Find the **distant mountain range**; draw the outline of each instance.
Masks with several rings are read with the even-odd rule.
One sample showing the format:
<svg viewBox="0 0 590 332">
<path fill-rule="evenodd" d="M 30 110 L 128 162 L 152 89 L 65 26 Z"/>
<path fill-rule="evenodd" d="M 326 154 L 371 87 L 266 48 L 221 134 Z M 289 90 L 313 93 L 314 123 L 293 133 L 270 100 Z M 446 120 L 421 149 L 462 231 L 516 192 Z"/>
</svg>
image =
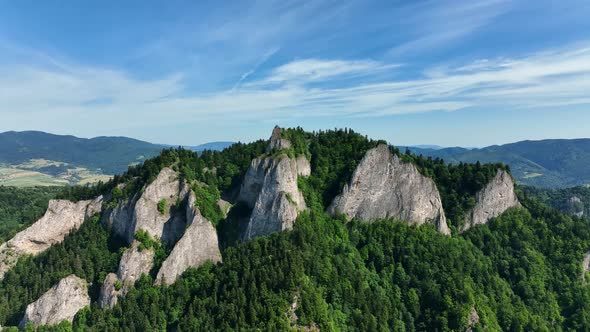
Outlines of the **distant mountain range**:
<svg viewBox="0 0 590 332">
<path fill-rule="evenodd" d="M 107 179 L 110 175 L 124 172 L 128 167 L 158 154 L 162 149 L 173 145 L 156 144 L 125 137 L 98 137 L 89 139 L 66 135 L 57 135 L 36 131 L 12 132 L 0 133 L 0 184 L 21 186 L 44 185 L 82 184 Z M 502 162 L 509 165 L 518 182 L 526 185 L 550 188 L 557 188 L 590 185 L 590 139 L 549 139 L 536 141 L 524 141 L 502 145 L 496 145 L 482 148 L 442 147 L 435 145 L 423 145 L 399 148 L 403 151 L 407 148 L 416 154 L 441 158 L 450 163 L 468 162 Z M 184 147 L 199 152 L 205 150 L 220 150 L 234 143 L 223 141 Z"/>
<path fill-rule="evenodd" d="M 155 144 L 126 137 L 99 137 L 87 139 L 68 135 L 58 135 L 35 131 L 29 131 L 17 132 L 12 131 L 0 133 L 0 185 L 30 186 L 41 185 L 83 184 L 108 179 L 111 175 L 124 172 L 129 166 L 142 162 L 146 159 L 158 155 L 162 149 L 170 146 L 159 144 Z M 215 150 L 222 149 L 232 144 L 232 142 L 213 142 L 200 145 L 185 147 L 198 152 L 206 149 Z"/>
<path fill-rule="evenodd" d="M 470 149 L 458 147 L 454 147 L 438 149 L 413 147 L 408 147 L 412 152 L 426 156 L 439 157 L 450 163 L 456 163 L 463 162 L 470 163 L 478 161 L 482 163 L 495 162 L 502 162 L 510 166 L 513 174 L 519 183 L 534 186 L 551 188 L 581 186 L 590 184 L 590 139 L 549 139 L 534 141 L 523 141 L 509 144 Z"/>
</svg>

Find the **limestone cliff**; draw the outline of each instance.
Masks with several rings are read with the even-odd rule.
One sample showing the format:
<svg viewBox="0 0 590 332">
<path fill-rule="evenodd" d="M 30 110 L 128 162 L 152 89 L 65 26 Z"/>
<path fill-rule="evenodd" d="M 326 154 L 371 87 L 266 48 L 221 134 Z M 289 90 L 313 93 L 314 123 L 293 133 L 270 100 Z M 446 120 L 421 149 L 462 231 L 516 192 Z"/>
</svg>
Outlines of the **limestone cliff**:
<svg viewBox="0 0 590 332">
<path fill-rule="evenodd" d="M 104 307 L 113 307 L 117 302 L 117 297 L 126 295 L 128 291 L 143 274 L 148 274 L 153 266 L 154 256 L 153 248 L 140 250 L 140 242 L 134 240 L 130 248 L 126 249 L 121 258 L 117 274 L 110 274 L 106 277 L 102 287 L 99 299 L 99 306 Z M 122 286 L 119 290 L 115 285 L 119 283 Z"/>
<path fill-rule="evenodd" d="M 74 274 L 60 280 L 60 281 L 44 294 L 35 302 L 28 305 L 24 316 L 19 326 L 22 328 L 29 322 L 35 326 L 48 325 L 55 325 L 65 320 L 72 322 L 74 317 L 78 311 L 85 307 L 90 305 L 90 298 L 88 294 L 87 285 L 86 281 L 77 277 Z"/>
<path fill-rule="evenodd" d="M 172 284 L 188 267 L 197 267 L 208 261 L 217 262 L 221 261 L 221 257 L 216 230 L 210 221 L 203 217 L 198 209 L 195 205 L 195 195 L 191 191 L 187 208 L 187 220 L 192 220 L 181 239 L 177 242 L 172 251 L 162 265 L 157 275 L 156 284 Z"/>
<path fill-rule="evenodd" d="M 309 175 L 309 163 L 304 157 L 295 160 L 285 156 L 258 158 L 253 160 L 247 172 L 237 200 L 245 203 L 253 209 L 244 238 L 246 240 L 263 235 L 292 228 L 299 212 L 307 208 L 302 194 L 298 188 L 297 181 L 298 175 Z"/>
<path fill-rule="evenodd" d="M 585 254 L 582 263 L 582 274 L 581 276 L 584 281 L 586 278 L 586 273 L 590 272 L 590 251 L 586 253 Z"/>
<path fill-rule="evenodd" d="M 129 243 L 133 241 L 135 233 L 139 230 L 144 230 L 154 238 L 160 239 L 168 245 L 173 245 L 182 235 L 186 227 L 187 221 L 183 211 L 177 211 L 173 208 L 178 203 L 186 200 L 190 189 L 188 185 L 179 179 L 179 174 L 170 168 L 164 167 L 154 181 L 145 187 L 143 191 L 128 199 L 118 202 L 115 208 L 111 209 L 105 213 L 103 221 L 111 230 Z M 165 201 L 164 211 L 159 211 L 158 205 L 160 201 Z"/>
<path fill-rule="evenodd" d="M 439 192 L 433 180 L 422 175 L 414 165 L 403 161 L 397 156 L 392 153 L 386 145 L 382 144 L 367 152 L 355 170 L 349 183 L 345 185 L 341 194 L 335 198 L 328 210 L 330 214 L 344 214 L 349 218 L 356 218 L 366 221 L 372 221 L 385 218 L 392 218 L 406 221 L 411 224 L 434 223 L 441 234 L 451 234 L 446 221 Z"/>
<path fill-rule="evenodd" d="M 288 140 L 283 138 L 282 135 L 282 130 L 279 126 L 275 126 L 272 132 L 270 139 L 269 144 L 267 148 L 267 152 L 272 152 L 270 151 L 276 150 L 287 149 L 291 147 L 291 142 Z"/>
<path fill-rule="evenodd" d="M 485 224 L 491 219 L 497 217 L 511 207 L 517 207 L 521 206 L 514 190 L 514 183 L 512 178 L 508 172 L 504 170 L 498 170 L 496 176 L 481 190 L 476 195 L 476 205 L 468 214 L 460 231 L 462 232 L 476 225 Z"/>
<path fill-rule="evenodd" d="M 92 200 L 80 201 L 76 203 L 65 200 L 50 200 L 47 210 L 42 218 L 26 229 L 18 233 L 11 239 L 0 246 L 0 280 L 3 279 L 5 273 L 16 264 L 18 258 L 24 255 L 36 255 L 46 250 L 53 245 L 61 243 L 68 234 L 73 231 L 78 229 L 86 219 L 92 216 L 100 211 L 102 202 L 102 196 Z"/>
</svg>

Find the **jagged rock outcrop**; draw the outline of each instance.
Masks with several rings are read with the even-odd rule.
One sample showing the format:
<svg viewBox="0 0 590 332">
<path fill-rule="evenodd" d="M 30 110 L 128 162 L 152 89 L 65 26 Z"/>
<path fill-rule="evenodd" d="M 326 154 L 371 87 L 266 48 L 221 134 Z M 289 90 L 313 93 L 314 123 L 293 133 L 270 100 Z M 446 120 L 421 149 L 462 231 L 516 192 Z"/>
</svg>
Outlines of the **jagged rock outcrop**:
<svg viewBox="0 0 590 332">
<path fill-rule="evenodd" d="M 141 243 L 134 239 L 130 248 L 126 249 L 121 258 L 117 274 L 108 274 L 101 288 L 101 293 L 99 297 L 99 306 L 103 307 L 111 307 L 116 304 L 118 296 L 124 296 L 128 291 L 143 274 L 148 274 L 153 267 L 154 257 L 154 250 L 151 248 L 145 248 L 141 249 Z M 120 284 L 121 288 L 116 290 L 115 284 Z"/>
<path fill-rule="evenodd" d="M 582 201 L 579 197 L 575 196 L 572 196 L 567 199 L 565 203 L 565 207 L 564 211 L 569 214 L 575 216 L 579 217 L 583 217 L 584 215 L 584 205 Z"/>
<path fill-rule="evenodd" d="M 344 214 L 349 218 L 356 218 L 366 221 L 372 221 L 385 218 L 392 218 L 406 221 L 412 224 L 434 223 L 439 231 L 444 234 L 451 234 L 446 221 L 439 192 L 433 180 L 421 174 L 413 164 L 404 162 L 397 156 L 393 154 L 384 143 L 367 152 L 355 170 L 349 183 L 345 185 L 341 194 L 335 198 L 328 211 L 331 215 Z"/>
<path fill-rule="evenodd" d="M 302 194 L 299 190 L 297 182 L 298 176 L 308 176 L 312 170 L 308 160 L 303 156 L 292 159 L 285 155 L 280 155 L 275 157 L 261 157 L 253 160 L 244 178 L 237 201 L 245 203 L 252 211 L 245 234 L 242 235 L 243 240 L 247 240 L 274 232 L 292 229 L 298 213 L 306 209 L 306 205 Z M 273 130 L 267 150 L 283 149 L 292 146 L 289 141 L 281 137 L 281 129 L 277 126 Z"/>
<path fill-rule="evenodd" d="M 197 267 L 208 261 L 217 262 L 221 261 L 221 257 L 216 230 L 210 221 L 203 217 L 195 204 L 196 198 L 191 191 L 187 208 L 187 219 L 192 220 L 181 239 L 177 242 L 172 251 L 162 265 L 157 275 L 156 284 L 173 284 L 188 267 Z"/>
<path fill-rule="evenodd" d="M 475 326 L 480 323 L 480 318 L 476 309 L 474 308 L 476 307 L 472 307 L 469 314 L 467 324 L 465 331 L 468 332 L 472 332 Z"/>
<path fill-rule="evenodd" d="M 273 130 L 271 135 L 269 144 L 267 148 L 267 152 L 272 152 L 270 151 L 276 150 L 287 149 L 291 147 L 291 143 L 289 140 L 282 138 L 282 130 L 279 126 L 275 126 Z"/>
<path fill-rule="evenodd" d="M 11 239 L 0 246 L 0 280 L 3 279 L 5 273 L 16 264 L 18 258 L 24 255 L 36 255 L 46 250 L 57 243 L 61 243 L 68 234 L 73 231 L 78 229 L 86 219 L 94 215 L 100 211 L 102 203 L 102 195 L 93 200 L 80 201 L 76 203 L 65 200 L 50 200 L 47 210 L 42 218 L 26 229 L 18 233 Z"/>
<path fill-rule="evenodd" d="M 514 181 L 508 172 L 504 170 L 498 170 L 496 176 L 481 190 L 476 195 L 476 205 L 468 214 L 465 219 L 464 223 L 460 230 L 462 232 L 476 225 L 485 224 L 491 219 L 497 217 L 510 208 L 515 207 L 521 207 L 520 203 L 514 190 Z"/>
<path fill-rule="evenodd" d="M 245 203 L 253 209 L 244 238 L 246 240 L 263 235 L 292 228 L 299 212 L 307 208 L 302 194 L 298 188 L 297 181 L 298 175 L 307 175 L 309 167 L 307 160 L 293 160 L 286 156 L 280 156 L 275 158 L 258 158 L 253 160 L 246 174 L 238 200 Z M 306 166 L 300 171 L 298 164 Z"/>
<path fill-rule="evenodd" d="M 77 277 L 74 274 L 60 280 L 60 281 L 44 294 L 35 302 L 28 305 L 24 316 L 19 326 L 23 329 L 29 322 L 35 326 L 48 325 L 55 325 L 65 320 L 72 322 L 74 317 L 78 311 L 85 307 L 90 305 L 90 298 L 88 294 L 87 285 L 86 281 Z"/>
<path fill-rule="evenodd" d="M 190 188 L 187 184 L 180 180 L 179 173 L 165 166 L 160 172 L 154 181 L 145 187 L 143 191 L 128 199 L 121 201 L 112 209 L 106 212 L 103 221 L 113 232 L 130 243 L 133 241 L 135 233 L 139 230 L 144 230 L 154 238 L 160 239 L 168 245 L 173 245 L 182 235 L 186 227 L 187 221 L 184 215 L 184 211 L 177 211 L 173 208 L 178 203 L 187 199 Z M 165 199 L 165 206 L 162 213 L 158 207 L 158 203 Z"/>
<path fill-rule="evenodd" d="M 582 263 L 582 274 L 581 276 L 583 280 L 586 280 L 586 273 L 590 272 L 590 251 L 588 251 L 584 256 Z"/>
</svg>

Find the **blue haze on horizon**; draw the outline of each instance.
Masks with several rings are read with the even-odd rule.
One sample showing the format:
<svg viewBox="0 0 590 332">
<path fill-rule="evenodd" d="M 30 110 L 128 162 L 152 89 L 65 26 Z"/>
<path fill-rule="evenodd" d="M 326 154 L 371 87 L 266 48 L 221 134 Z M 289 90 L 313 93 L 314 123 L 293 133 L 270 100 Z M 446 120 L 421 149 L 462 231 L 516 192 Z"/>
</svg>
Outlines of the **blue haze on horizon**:
<svg viewBox="0 0 590 332">
<path fill-rule="evenodd" d="M 590 0 L 532 0 L 308 1 L 242 1 L 230 2 L 196 1 L 0 1 L 0 131 L 35 130 L 86 137 L 101 136 L 128 136 L 156 143 L 194 145 L 210 141 L 247 141 L 267 137 L 274 125 L 301 126 L 308 130 L 348 127 L 374 138 L 383 138 L 397 145 L 437 144 L 443 146 L 482 146 L 532 139 L 590 137 Z"/>
</svg>

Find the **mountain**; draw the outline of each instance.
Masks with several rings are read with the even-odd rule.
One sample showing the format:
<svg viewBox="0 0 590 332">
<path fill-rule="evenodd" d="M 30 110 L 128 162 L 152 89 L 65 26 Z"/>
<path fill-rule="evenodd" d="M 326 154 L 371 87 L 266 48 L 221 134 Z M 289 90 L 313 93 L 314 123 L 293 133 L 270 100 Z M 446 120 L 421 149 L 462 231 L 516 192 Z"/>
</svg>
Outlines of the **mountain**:
<svg viewBox="0 0 590 332">
<path fill-rule="evenodd" d="M 200 145 L 187 147 L 185 147 L 189 149 L 196 152 L 200 152 L 206 150 L 222 150 L 230 146 L 236 142 L 226 141 L 215 141 L 217 142 L 213 142 L 205 143 Z"/>
<path fill-rule="evenodd" d="M 414 153 L 426 156 L 443 158 L 446 162 L 455 163 L 463 162 L 472 163 L 479 161 L 483 163 L 496 162 L 501 162 L 510 166 L 512 173 L 520 184 L 551 188 L 559 188 L 586 185 L 590 183 L 590 156 L 590 139 L 549 139 L 536 141 L 524 141 L 502 145 L 497 145 L 476 149 L 468 149 L 459 147 L 436 149 L 408 148 Z"/>
<path fill-rule="evenodd" d="M 99 137 L 87 139 L 68 135 L 58 135 L 35 131 L 13 132 L 15 131 L 0 133 L 0 185 L 32 186 L 43 185 L 84 184 L 101 180 L 105 181 L 115 174 L 125 172 L 130 165 L 134 165 L 159 154 L 166 146 L 147 142 L 126 137 Z M 212 142 L 190 148 L 197 151 L 222 149 L 232 144 L 231 142 Z"/>
<path fill-rule="evenodd" d="M 231 330 L 374 331 L 582 331 L 590 329 L 588 318 L 590 291 L 590 222 L 572 218 L 515 189 L 509 169 L 500 163 L 453 164 L 405 153 L 381 140 L 371 140 L 350 130 L 332 130 L 310 133 L 302 130 L 274 128 L 272 138 L 199 154 L 186 149 L 168 149 L 106 182 L 92 186 L 64 187 L 60 193 L 31 192 L 35 212 L 25 218 L 19 206 L 27 201 L 20 197 L 8 213 L 23 223 L 14 236 L 0 246 L 0 323 L 6 330 L 17 326 L 30 330 L 57 331 L 223 331 Z M 43 197 L 55 197 L 41 216 Z"/>
</svg>

